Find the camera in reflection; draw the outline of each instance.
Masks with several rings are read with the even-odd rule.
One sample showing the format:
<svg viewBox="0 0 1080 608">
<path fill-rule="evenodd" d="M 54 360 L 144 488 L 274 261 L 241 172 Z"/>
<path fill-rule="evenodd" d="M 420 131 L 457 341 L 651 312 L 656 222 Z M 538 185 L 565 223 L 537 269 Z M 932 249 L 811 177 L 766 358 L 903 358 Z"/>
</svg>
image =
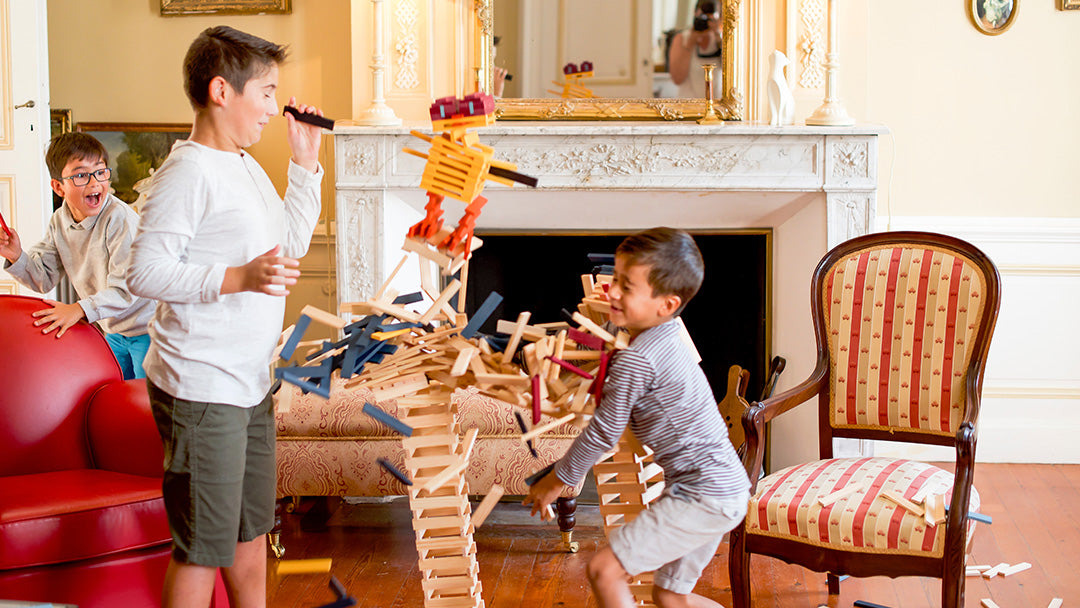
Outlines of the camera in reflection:
<svg viewBox="0 0 1080 608">
<path fill-rule="evenodd" d="M 709 19 L 717 12 L 717 8 L 715 2 L 703 2 L 698 7 L 701 13 L 694 18 L 693 25 L 693 30 L 698 32 L 709 30 Z"/>
</svg>

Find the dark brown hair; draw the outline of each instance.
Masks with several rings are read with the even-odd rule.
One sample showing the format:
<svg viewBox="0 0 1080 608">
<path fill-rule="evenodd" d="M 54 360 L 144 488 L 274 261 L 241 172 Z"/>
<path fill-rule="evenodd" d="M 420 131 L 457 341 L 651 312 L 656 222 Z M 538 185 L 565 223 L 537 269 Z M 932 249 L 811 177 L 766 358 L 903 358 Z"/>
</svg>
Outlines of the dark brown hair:
<svg viewBox="0 0 1080 608">
<path fill-rule="evenodd" d="M 616 255 L 625 256 L 629 265 L 644 265 L 649 267 L 648 280 L 653 296 L 664 295 L 678 295 L 682 303 L 676 313 L 680 313 L 686 305 L 698 291 L 703 281 L 704 269 L 703 258 L 692 236 L 682 230 L 665 227 L 658 227 L 634 234 L 624 239 L 616 249 Z"/>
<path fill-rule="evenodd" d="M 51 178 L 59 180 L 66 165 L 73 159 L 94 161 L 100 158 L 108 167 L 109 161 L 108 152 L 98 139 L 88 134 L 79 132 L 71 132 L 58 135 L 52 139 L 46 153 L 46 164 Z"/>
<path fill-rule="evenodd" d="M 287 55 L 287 48 L 227 26 L 216 26 L 203 31 L 190 45 L 184 60 L 183 68 L 185 93 L 195 109 L 206 108 L 209 95 L 209 83 L 219 75 L 238 93 L 242 94 L 246 83 L 253 78 L 264 73 L 271 65 L 283 63 Z"/>
</svg>

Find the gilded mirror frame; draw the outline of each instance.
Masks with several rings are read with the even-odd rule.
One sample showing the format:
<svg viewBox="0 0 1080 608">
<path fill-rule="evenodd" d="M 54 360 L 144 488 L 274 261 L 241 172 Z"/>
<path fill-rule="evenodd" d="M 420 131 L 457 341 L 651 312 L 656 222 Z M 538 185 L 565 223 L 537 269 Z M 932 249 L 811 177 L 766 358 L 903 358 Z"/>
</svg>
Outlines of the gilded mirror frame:
<svg viewBox="0 0 1080 608">
<path fill-rule="evenodd" d="M 598 98 L 576 99 L 546 98 L 501 98 L 496 100 L 496 118 L 502 120 L 698 120 L 707 113 L 706 99 L 680 98 Z M 721 98 L 713 102 L 714 111 L 723 121 L 743 121 L 745 79 L 739 67 L 741 62 L 740 36 L 741 0 L 720 0 L 723 7 L 721 81 L 724 85 Z M 493 90 L 493 70 L 494 0 L 474 0 L 474 57 L 478 90 L 489 92 Z"/>
</svg>

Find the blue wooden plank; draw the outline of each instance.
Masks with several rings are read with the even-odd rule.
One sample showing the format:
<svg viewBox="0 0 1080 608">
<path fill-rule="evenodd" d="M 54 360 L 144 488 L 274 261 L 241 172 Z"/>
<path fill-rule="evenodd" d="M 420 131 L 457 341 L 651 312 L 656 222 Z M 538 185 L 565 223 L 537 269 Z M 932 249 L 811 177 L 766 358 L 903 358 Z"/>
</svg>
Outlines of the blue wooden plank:
<svg viewBox="0 0 1080 608">
<path fill-rule="evenodd" d="M 471 339 L 503 300 L 502 296 L 496 292 L 491 292 L 483 303 L 470 319 L 460 335 L 467 339 Z"/>
</svg>

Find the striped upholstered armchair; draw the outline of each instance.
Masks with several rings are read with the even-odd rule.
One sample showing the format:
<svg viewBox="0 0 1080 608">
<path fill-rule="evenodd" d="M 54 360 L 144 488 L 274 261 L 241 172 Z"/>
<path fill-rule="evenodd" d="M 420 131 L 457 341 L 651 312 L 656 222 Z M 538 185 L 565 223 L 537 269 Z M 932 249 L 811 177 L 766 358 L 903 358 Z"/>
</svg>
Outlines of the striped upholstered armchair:
<svg viewBox="0 0 1080 608">
<path fill-rule="evenodd" d="M 972 483 L 980 397 L 986 358 L 999 307 L 999 273 L 988 257 L 970 244 L 944 235 L 909 232 L 871 234 L 841 244 L 827 254 L 814 272 L 811 303 L 817 346 L 817 365 L 809 378 L 790 390 L 751 406 L 742 417 L 748 446 L 746 461 L 751 480 L 759 479 L 764 452 L 761 436 L 765 422 L 813 398 L 818 401 L 820 460 L 783 469 L 756 482 L 744 525 L 732 531 L 729 565 L 734 607 L 750 606 L 750 554 L 764 554 L 828 574 L 829 593 L 839 593 L 839 576 L 918 576 L 942 578 L 942 606 L 964 606 L 965 555 L 980 499 Z M 956 450 L 955 475 L 927 463 L 891 458 L 832 458 L 833 437 L 912 442 L 949 446 Z M 942 515 L 943 505 L 963 505 Z"/>
</svg>

